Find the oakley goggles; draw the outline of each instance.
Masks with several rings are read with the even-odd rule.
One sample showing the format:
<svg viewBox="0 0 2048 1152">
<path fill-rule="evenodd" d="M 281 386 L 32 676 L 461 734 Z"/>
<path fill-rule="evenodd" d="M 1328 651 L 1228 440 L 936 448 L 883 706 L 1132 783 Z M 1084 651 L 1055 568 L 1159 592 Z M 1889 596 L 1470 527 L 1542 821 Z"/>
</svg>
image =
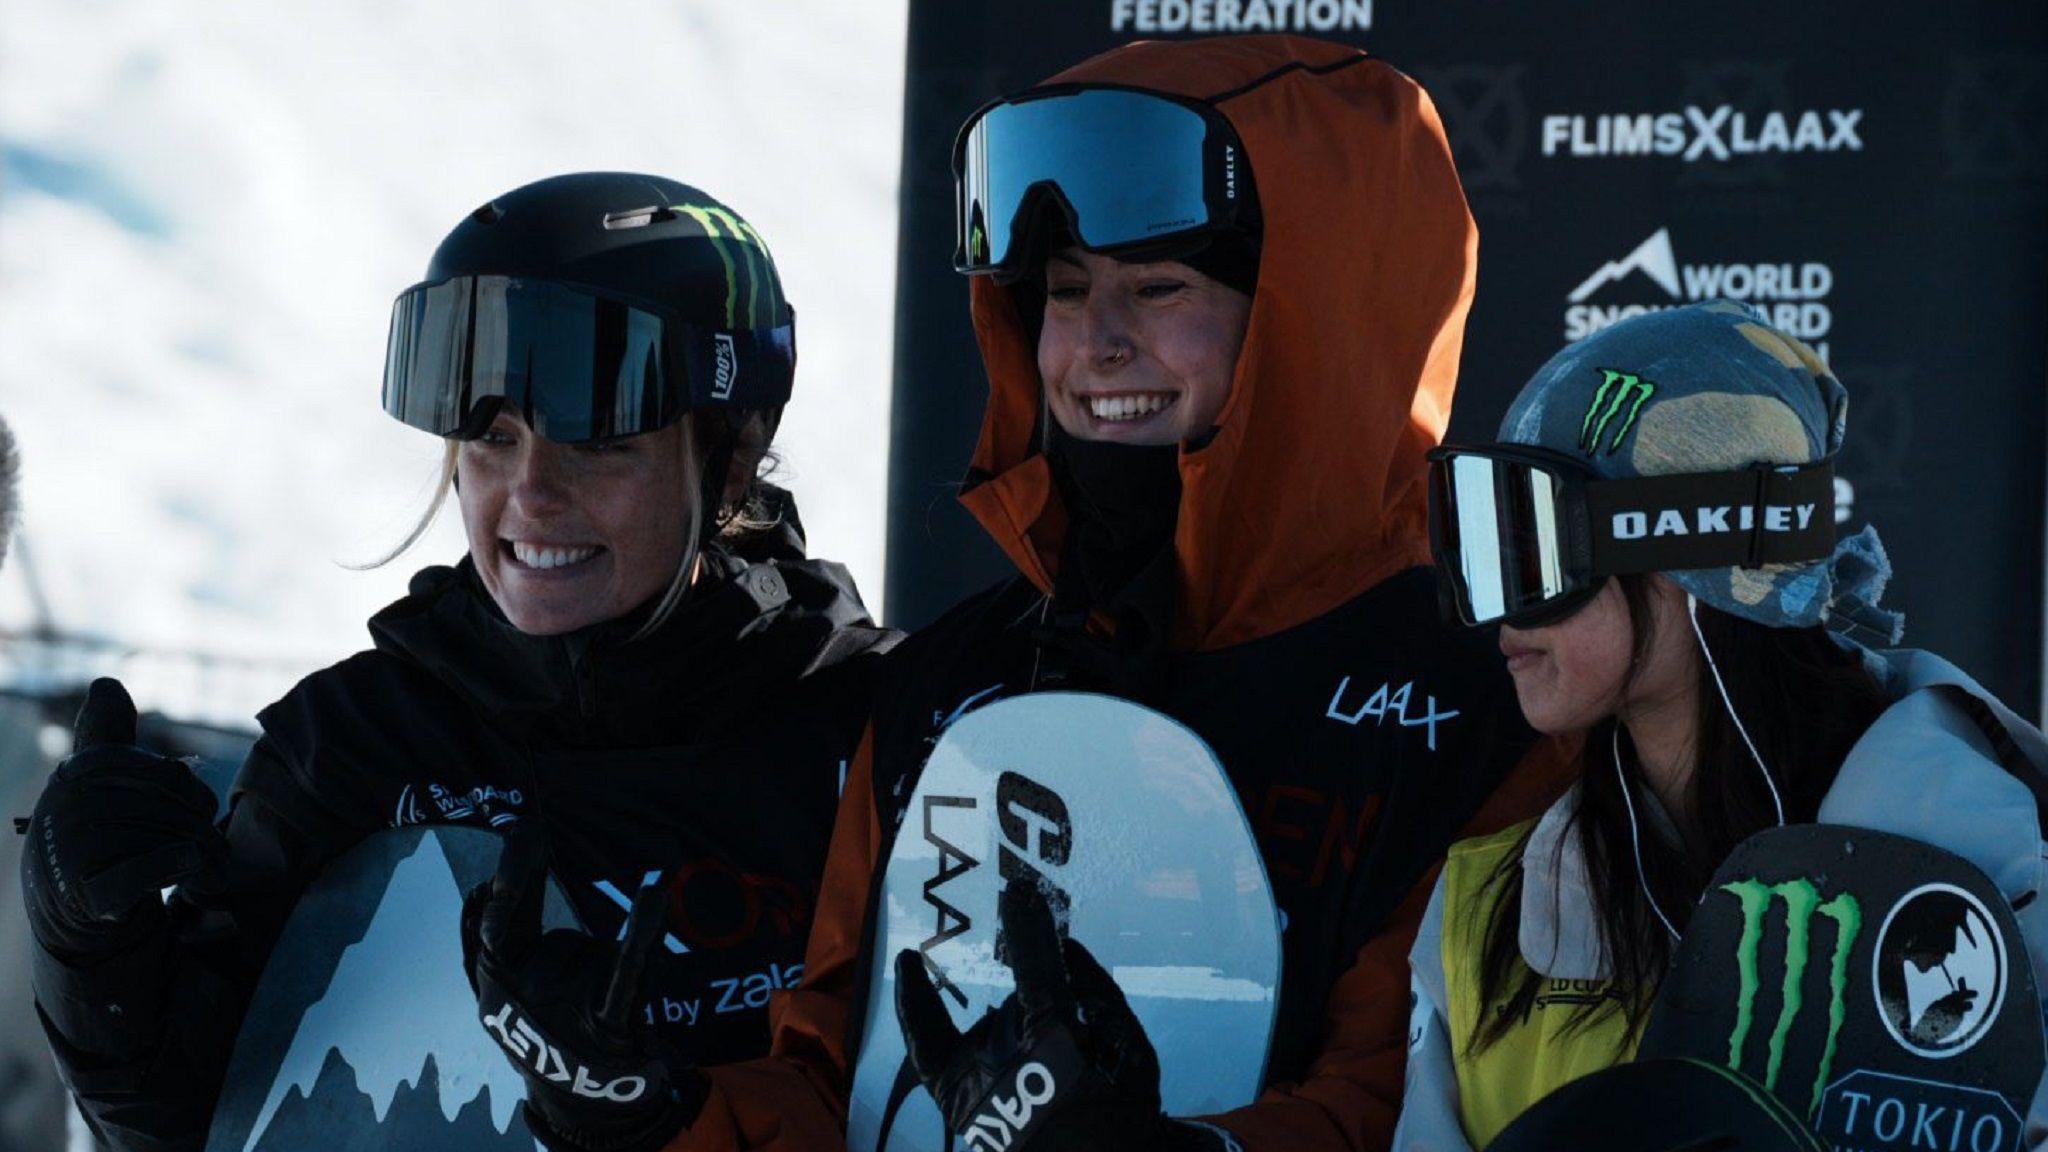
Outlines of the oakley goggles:
<svg viewBox="0 0 2048 1152">
<path fill-rule="evenodd" d="M 795 360 L 792 316 L 774 328 L 725 330 L 686 323 L 655 308 L 619 301 L 553 281 L 494 276 L 461 276 L 414 286 L 399 296 L 393 308 L 382 394 L 385 411 L 408 425 L 445 437 L 472 438 L 482 434 L 499 411 L 508 409 L 549 441 L 573 443 L 636 435 L 670 425 L 689 409 L 720 405 L 746 409 L 777 407 L 790 397 Z"/>
<path fill-rule="evenodd" d="M 1802 466 L 1756 465 L 1740 471 L 1601 480 L 1574 457 L 1538 448 L 1493 444 L 1485 447 L 1442 447 L 1430 452 L 1430 532 L 1446 612 L 1470 626 L 1497 623 L 1533 628 L 1565 618 L 1592 597 L 1609 577 L 1621 574 L 1807 562 L 1831 555 L 1835 536 L 1832 457 Z"/>
<path fill-rule="evenodd" d="M 990 103 L 969 118 L 956 140 L 952 161 L 957 195 L 956 270 L 968 273 L 1023 273 L 1040 196 L 1051 195 L 1080 245 L 1093 252 L 1123 252 L 1233 225 L 1250 215 L 1251 181 L 1242 146 L 1224 117 L 1208 105 L 1147 91 L 1105 86 L 1057 86 Z"/>
</svg>

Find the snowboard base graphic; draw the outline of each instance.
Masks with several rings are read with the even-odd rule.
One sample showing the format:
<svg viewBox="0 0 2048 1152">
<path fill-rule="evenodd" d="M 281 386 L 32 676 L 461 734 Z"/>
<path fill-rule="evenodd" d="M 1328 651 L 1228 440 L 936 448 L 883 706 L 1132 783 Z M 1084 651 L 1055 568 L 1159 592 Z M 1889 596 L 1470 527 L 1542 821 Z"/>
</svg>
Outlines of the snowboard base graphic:
<svg viewBox="0 0 2048 1152">
<path fill-rule="evenodd" d="M 1761 832 L 1736 848 L 1708 886 L 1655 1003 L 1641 1047 L 1641 1057 L 1694 1057 L 1739 1070 L 1771 1091 L 1833 1147 L 1874 1152 L 1929 1148 L 2016 1152 L 2044 1065 L 2043 1013 L 2025 940 L 1998 888 L 1976 867 L 1944 850 L 1904 837 L 1847 827 L 1804 825 Z"/>
<path fill-rule="evenodd" d="M 302 895 L 272 952 L 243 1022 L 205 1152 L 282 1152 L 301 1149 L 358 1150 L 431 1147 L 437 1152 L 534 1152 L 539 1147 L 520 1116 L 524 1082 L 480 1023 L 461 960 L 460 919 L 463 894 L 493 873 L 503 841 L 494 833 L 465 827 L 417 826 L 377 833 L 333 862 Z M 547 927 L 578 927 L 567 900 L 551 881 L 542 916 Z"/>
<path fill-rule="evenodd" d="M 894 955 L 919 949 L 957 1025 L 964 1029 L 1013 991 L 1012 973 L 996 956 L 997 897 L 1008 878 L 1028 875 L 1050 889 L 1068 932 L 1114 975 L 1159 1054 L 1163 1106 L 1169 1115 L 1206 1115 L 1250 1103 L 1262 1086 L 1281 980 L 1278 914 L 1260 854 L 1235 792 L 1207 744 L 1178 722 L 1128 701 L 1088 694 L 1042 692 L 989 704 L 957 720 L 939 739 L 908 802 L 879 891 L 871 980 L 854 1076 L 847 1142 L 855 1152 L 939 1152 L 953 1144 L 929 1095 L 910 1072 L 895 1009 Z"/>
</svg>

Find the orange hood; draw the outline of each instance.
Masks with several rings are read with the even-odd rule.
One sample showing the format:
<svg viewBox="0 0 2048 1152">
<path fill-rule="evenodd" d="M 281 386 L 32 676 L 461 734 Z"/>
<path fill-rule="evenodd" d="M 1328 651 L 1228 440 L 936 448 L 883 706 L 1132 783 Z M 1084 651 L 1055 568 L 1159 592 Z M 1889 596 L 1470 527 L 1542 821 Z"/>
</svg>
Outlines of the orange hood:
<svg viewBox="0 0 2048 1152">
<path fill-rule="evenodd" d="M 1179 593 L 1174 648 L 1212 650 L 1278 632 L 1333 610 L 1397 571 L 1428 562 L 1425 452 L 1439 442 L 1448 419 L 1474 277 L 1477 238 L 1439 118 L 1428 96 L 1409 77 L 1349 46 L 1276 35 L 1129 44 L 1059 74 L 1051 82 L 1109 82 L 1209 101 L 1233 124 L 1253 169 L 1264 222 L 1258 284 L 1231 392 L 1209 444 L 1180 454 L 1182 493 L 1175 538 Z M 978 276 L 970 283 L 973 319 L 992 391 L 962 502 L 1031 581 L 1049 592 L 1068 523 L 1059 494 L 1033 436 L 1042 400 L 1034 346 L 1008 289 Z"/>
</svg>

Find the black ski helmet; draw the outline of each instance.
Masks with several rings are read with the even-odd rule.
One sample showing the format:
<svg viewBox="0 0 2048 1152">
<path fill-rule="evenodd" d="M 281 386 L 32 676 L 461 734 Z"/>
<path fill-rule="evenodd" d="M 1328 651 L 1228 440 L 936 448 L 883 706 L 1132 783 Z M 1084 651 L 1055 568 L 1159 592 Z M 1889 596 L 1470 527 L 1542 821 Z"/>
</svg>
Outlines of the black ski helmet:
<svg viewBox="0 0 2048 1152">
<path fill-rule="evenodd" d="M 671 424 L 686 411 L 752 412 L 778 409 L 789 398 L 794 368 L 794 318 L 765 240 L 740 215 L 699 189 L 660 177 L 621 173 L 577 173 L 548 178 L 505 193 L 472 212 L 438 245 L 422 282 L 402 293 L 394 307 L 384 386 L 385 409 L 408 424 L 444 436 L 478 436 L 501 405 L 514 405 L 536 432 L 552 440 L 574 442 L 641 433 Z"/>
<path fill-rule="evenodd" d="M 1741 1073 L 1705 1061 L 1687 1058 L 1647 1060 L 1616 1065 L 1566 1084 L 1528 1108 L 1489 1144 L 1484 1152 L 1550 1152 L 1565 1148 L 1589 1152 L 1829 1152 L 1828 1146 L 1767 1090 Z"/>
</svg>

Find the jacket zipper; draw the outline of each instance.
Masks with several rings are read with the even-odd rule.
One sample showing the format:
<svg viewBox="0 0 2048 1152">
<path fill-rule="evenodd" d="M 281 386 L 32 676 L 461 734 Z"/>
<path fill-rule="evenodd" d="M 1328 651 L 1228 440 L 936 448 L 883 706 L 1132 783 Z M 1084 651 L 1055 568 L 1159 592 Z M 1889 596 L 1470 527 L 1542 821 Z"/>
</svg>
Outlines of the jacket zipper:
<svg viewBox="0 0 2048 1152">
<path fill-rule="evenodd" d="M 587 649 L 580 653 L 572 651 L 570 657 L 573 674 L 576 683 L 579 712 L 583 720 L 588 721 L 595 719 L 597 705 L 593 670 Z"/>
</svg>

